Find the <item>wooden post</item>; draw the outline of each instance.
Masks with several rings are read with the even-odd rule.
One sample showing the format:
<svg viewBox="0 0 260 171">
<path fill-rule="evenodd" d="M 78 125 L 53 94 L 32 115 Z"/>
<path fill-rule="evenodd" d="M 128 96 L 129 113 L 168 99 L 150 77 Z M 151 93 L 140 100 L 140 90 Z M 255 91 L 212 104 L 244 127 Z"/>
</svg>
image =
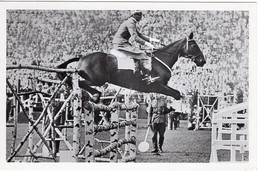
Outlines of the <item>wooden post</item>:
<svg viewBox="0 0 260 171">
<path fill-rule="evenodd" d="M 54 99 L 51 103 L 50 108 L 50 110 L 51 118 L 49 118 L 51 122 L 50 125 L 51 123 L 51 138 L 52 150 L 52 154 L 53 152 L 55 159 L 56 157 L 56 139 L 55 124 L 54 118 L 55 116 L 55 112 L 54 108 L 56 107 L 55 98 Z"/>
<path fill-rule="evenodd" d="M 91 104 L 87 102 L 84 102 L 84 106 L 83 111 L 84 109 L 85 119 L 85 153 L 86 162 L 93 162 L 95 161 L 94 156 L 94 142 L 95 144 L 94 137 L 94 110 L 93 106 L 90 106 Z M 87 106 L 86 107 L 90 108 L 88 109 L 85 108 L 85 107 L 85 104 L 89 106 Z"/>
<path fill-rule="evenodd" d="M 66 121 L 68 121 L 69 104 L 71 102 L 67 102 L 69 103 L 66 103 L 65 112 L 65 119 L 64 124 L 67 125 L 70 123 Z M 68 129 L 69 128 L 66 128 L 62 129 L 64 136 L 67 137 Z"/>
<path fill-rule="evenodd" d="M 73 120 L 73 160 L 74 162 L 78 162 L 79 160 L 78 155 L 80 148 L 80 128 L 81 122 L 80 124 L 81 118 L 82 109 L 81 96 L 81 89 L 79 88 L 78 81 L 78 77 L 77 73 L 73 73 L 72 76 L 73 76 L 72 81 L 73 79 L 73 91 L 74 95 L 73 100 Z"/>
<path fill-rule="evenodd" d="M 118 127 L 115 129 L 110 130 L 110 143 L 118 142 L 118 137 L 119 127 Z M 111 124 L 118 124 L 119 120 L 119 114 L 120 110 L 118 108 L 115 112 L 111 112 Z M 118 155 L 117 148 L 116 148 L 112 150 L 111 149 L 110 156 L 110 162 L 117 162 L 118 160 Z"/>
<path fill-rule="evenodd" d="M 29 135 L 28 140 L 28 146 L 27 150 L 26 155 L 30 155 L 33 150 L 34 146 L 33 145 L 33 137 L 34 131 L 31 131 L 33 132 Z M 33 120 L 33 95 L 29 95 L 29 102 L 28 100 L 29 111 L 28 113 L 29 119 Z M 25 162 L 29 162 L 30 161 L 30 157 L 25 157 L 23 161 Z M 29 123 L 29 129 L 33 129 L 32 127 L 32 123 L 29 122 L 28 125 Z"/>
<path fill-rule="evenodd" d="M 17 128 L 18 120 L 19 106 L 18 99 L 17 101 L 14 97 L 12 107 L 13 113 L 14 117 L 13 115 L 14 121 L 14 128 L 12 132 L 12 136 L 13 136 L 11 149 L 11 153 L 12 155 L 15 149 L 16 140 L 17 136 Z"/>
<path fill-rule="evenodd" d="M 125 138 L 128 139 L 130 138 L 130 125 L 126 125 L 128 126 L 125 126 Z M 130 149 L 130 148 L 129 144 L 125 144 L 125 148 L 124 155 L 125 157 L 128 153 L 129 155 Z M 130 121 L 131 113 L 130 115 L 129 111 L 126 111 L 126 121 Z"/>
<path fill-rule="evenodd" d="M 137 109 L 133 109 L 132 111 L 131 109 L 131 119 L 134 119 L 135 121 L 132 125 L 131 123 L 130 130 L 130 137 L 136 140 L 137 134 L 137 119 L 138 115 L 137 114 L 138 110 Z M 130 144 L 130 155 L 132 158 L 136 158 L 136 150 L 137 152 L 136 145 L 136 141 L 134 144 Z"/>
<path fill-rule="evenodd" d="M 241 159 L 242 163 L 245 159 L 244 156 L 245 151 L 244 147 L 245 148 L 244 144 L 242 145 L 240 145 L 240 149 Z M 245 141 L 245 135 L 240 135 L 240 140 Z"/>
<path fill-rule="evenodd" d="M 215 140 L 219 139 L 217 137 L 217 123 L 214 123 L 214 119 L 213 117 L 212 124 L 212 129 L 211 140 L 212 138 L 211 143 L 211 153 L 210 160 L 211 164 L 213 162 L 218 162 L 217 151 L 215 143 Z"/>
<path fill-rule="evenodd" d="M 29 114 L 28 112 L 29 116 L 29 119 L 33 120 L 33 95 L 30 95 L 29 98 L 30 98 L 29 103 Z M 32 151 L 33 149 L 33 136 L 34 132 L 33 130 L 29 137 L 29 139 L 28 150 Z M 32 123 L 29 123 L 29 129 L 32 129 Z"/>
<path fill-rule="evenodd" d="M 235 123 L 231 123 L 231 141 L 236 141 L 236 134 L 237 124 Z M 231 145 L 230 157 L 231 162 L 235 162 L 236 160 L 236 149 L 234 145 Z M 232 113 L 232 119 L 236 119 L 236 113 Z"/>
<path fill-rule="evenodd" d="M 196 119 L 196 123 L 194 131 L 195 130 L 199 130 L 199 121 L 200 117 L 199 119 L 199 114 L 200 110 L 199 112 L 199 106 L 198 106 L 194 109 L 195 111 Z"/>
<path fill-rule="evenodd" d="M 11 111 L 12 109 L 13 111 L 13 118 L 14 128 L 12 132 L 13 137 L 12 142 L 11 150 L 11 154 L 13 154 L 15 150 L 15 147 L 17 135 L 17 129 L 19 110 L 19 104 L 18 100 L 14 97 L 12 107 Z M 20 91 L 20 79 L 18 79 L 17 84 L 17 88 L 16 93 L 19 93 Z"/>
</svg>

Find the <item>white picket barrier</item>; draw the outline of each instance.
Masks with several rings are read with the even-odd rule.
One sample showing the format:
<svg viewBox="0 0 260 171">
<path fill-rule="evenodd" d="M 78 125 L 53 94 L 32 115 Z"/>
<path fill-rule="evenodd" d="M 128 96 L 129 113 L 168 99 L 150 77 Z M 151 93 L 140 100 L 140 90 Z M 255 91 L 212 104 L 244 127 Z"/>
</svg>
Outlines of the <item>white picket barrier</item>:
<svg viewBox="0 0 260 171">
<path fill-rule="evenodd" d="M 219 162 L 218 155 L 218 150 L 230 150 L 230 162 L 236 162 L 238 157 L 236 152 L 239 151 L 241 155 L 241 161 L 245 161 L 244 160 L 245 151 L 249 151 L 248 145 L 249 147 L 248 134 L 249 131 L 248 126 L 248 102 L 237 104 L 221 110 L 217 113 L 213 115 L 212 122 L 212 128 L 211 153 L 210 162 Z"/>
</svg>

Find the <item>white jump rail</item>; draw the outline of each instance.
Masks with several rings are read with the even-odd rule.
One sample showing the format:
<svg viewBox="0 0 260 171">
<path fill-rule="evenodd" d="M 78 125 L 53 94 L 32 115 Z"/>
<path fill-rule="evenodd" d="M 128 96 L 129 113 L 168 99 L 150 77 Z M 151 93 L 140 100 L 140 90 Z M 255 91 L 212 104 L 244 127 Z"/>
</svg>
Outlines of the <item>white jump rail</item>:
<svg viewBox="0 0 260 171">
<path fill-rule="evenodd" d="M 230 152 L 230 161 L 232 162 L 236 162 L 238 157 L 236 154 L 237 151 L 239 151 L 241 155 L 241 160 L 244 161 L 244 159 L 245 151 L 249 151 L 248 144 L 249 146 L 248 135 L 248 102 L 243 103 L 237 104 L 221 110 L 217 113 L 213 115 L 212 122 L 212 128 L 211 153 L 210 162 L 219 162 L 218 155 L 218 150 L 229 150 Z M 238 126 L 239 123 L 241 127 Z"/>
</svg>

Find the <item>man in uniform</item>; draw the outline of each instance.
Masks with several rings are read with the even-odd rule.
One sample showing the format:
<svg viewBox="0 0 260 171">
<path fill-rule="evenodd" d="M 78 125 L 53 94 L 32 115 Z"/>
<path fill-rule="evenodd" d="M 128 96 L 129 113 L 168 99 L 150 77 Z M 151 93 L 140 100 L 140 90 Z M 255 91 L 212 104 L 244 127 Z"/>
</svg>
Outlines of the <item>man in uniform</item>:
<svg viewBox="0 0 260 171">
<path fill-rule="evenodd" d="M 166 99 L 162 96 L 163 97 L 158 97 L 153 99 L 151 103 L 152 103 L 151 108 L 149 112 L 150 117 L 149 123 L 149 127 L 150 125 L 153 132 L 153 136 L 152 138 L 153 148 L 152 153 L 154 153 L 163 152 L 162 145 L 163 147 L 164 138 L 164 134 L 168 123 L 168 119 L 167 114 L 168 114 L 170 110 L 166 107 Z M 159 149 L 158 147 L 158 143 L 157 136 L 159 133 Z"/>
<path fill-rule="evenodd" d="M 142 51 L 138 48 L 133 46 L 129 41 L 130 39 L 142 45 L 146 45 L 149 49 L 154 49 L 154 46 L 149 42 L 159 42 L 159 40 L 142 35 L 137 29 L 136 24 L 141 20 L 142 16 L 142 12 L 138 10 L 136 10 L 131 12 L 131 16 L 121 24 L 115 35 L 113 39 L 113 44 L 114 48 L 121 51 L 135 59 L 139 60 L 141 65 L 141 71 L 143 72 L 142 77 L 143 75 L 143 80 L 148 80 L 148 82 L 152 82 L 159 77 L 153 78 L 151 78 L 151 69 L 152 71 L 151 57 L 148 56 Z"/>
<path fill-rule="evenodd" d="M 170 130 L 172 130 L 173 129 L 173 125 L 174 123 L 174 130 L 176 130 L 177 126 L 177 116 L 175 112 L 175 109 L 171 107 L 170 106 L 170 110 L 171 110 L 169 114 L 170 124 Z"/>
</svg>

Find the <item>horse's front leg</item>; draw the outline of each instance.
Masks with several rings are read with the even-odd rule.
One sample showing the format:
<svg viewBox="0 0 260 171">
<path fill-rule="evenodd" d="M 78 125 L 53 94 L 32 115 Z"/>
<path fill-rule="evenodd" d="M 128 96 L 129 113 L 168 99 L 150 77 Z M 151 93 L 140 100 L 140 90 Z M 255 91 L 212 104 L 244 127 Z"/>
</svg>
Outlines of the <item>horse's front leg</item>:
<svg viewBox="0 0 260 171">
<path fill-rule="evenodd" d="M 180 100 L 181 98 L 182 97 L 180 92 L 179 91 L 172 88 L 166 85 L 160 84 L 159 84 L 155 91 L 156 92 L 169 96 L 173 97 L 177 100 Z"/>
</svg>

